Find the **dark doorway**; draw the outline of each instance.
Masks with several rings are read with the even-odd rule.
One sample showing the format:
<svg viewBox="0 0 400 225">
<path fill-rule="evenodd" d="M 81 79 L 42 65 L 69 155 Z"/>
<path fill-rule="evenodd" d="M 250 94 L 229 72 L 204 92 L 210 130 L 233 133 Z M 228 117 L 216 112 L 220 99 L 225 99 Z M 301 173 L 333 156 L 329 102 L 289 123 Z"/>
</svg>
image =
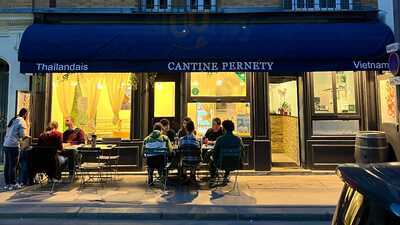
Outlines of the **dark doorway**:
<svg viewBox="0 0 400 225">
<path fill-rule="evenodd" d="M 181 112 L 181 74 L 177 73 L 158 73 L 153 85 L 151 87 L 149 97 L 150 102 L 149 107 L 149 131 L 151 131 L 154 123 L 159 121 L 164 118 L 168 119 L 170 122 L 170 127 L 176 131 L 178 131 L 180 126 Z"/>
<path fill-rule="evenodd" d="M 0 163 L 3 163 L 3 153 L 2 148 L 7 126 L 8 99 L 8 95 L 9 73 L 9 67 L 8 63 L 3 60 L 0 59 Z"/>
</svg>

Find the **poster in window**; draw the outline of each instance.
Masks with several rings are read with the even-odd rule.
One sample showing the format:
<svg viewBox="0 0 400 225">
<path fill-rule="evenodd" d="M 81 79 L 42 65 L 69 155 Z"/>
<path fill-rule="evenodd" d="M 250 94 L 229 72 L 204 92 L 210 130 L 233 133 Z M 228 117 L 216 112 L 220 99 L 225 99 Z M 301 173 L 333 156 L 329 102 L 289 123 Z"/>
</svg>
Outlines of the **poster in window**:
<svg viewBox="0 0 400 225">
<path fill-rule="evenodd" d="M 31 96 L 30 92 L 24 91 L 17 91 L 16 95 L 16 115 L 22 108 L 26 108 L 30 113 L 31 109 Z M 28 129 L 28 134 L 25 134 L 29 136 L 30 134 L 30 128 L 29 130 L 30 124 L 30 120 L 29 118 L 27 123 Z M 27 114 L 30 115 L 32 114 Z"/>
<path fill-rule="evenodd" d="M 238 114 L 237 117 L 237 129 L 238 133 L 246 134 L 250 133 L 250 119 L 248 115 L 244 114 Z"/>
<path fill-rule="evenodd" d="M 16 106 L 16 113 L 18 113 L 22 108 L 26 108 L 28 111 L 29 113 L 31 106 L 31 102 L 30 104 L 31 96 L 30 92 L 24 91 L 17 91 Z"/>
</svg>

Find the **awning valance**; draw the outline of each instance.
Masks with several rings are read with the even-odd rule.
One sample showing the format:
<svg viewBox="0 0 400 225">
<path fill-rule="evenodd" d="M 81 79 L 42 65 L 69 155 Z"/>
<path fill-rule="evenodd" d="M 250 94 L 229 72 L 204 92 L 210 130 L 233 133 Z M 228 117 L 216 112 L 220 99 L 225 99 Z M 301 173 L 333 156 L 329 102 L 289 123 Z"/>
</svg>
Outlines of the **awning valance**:
<svg viewBox="0 0 400 225">
<path fill-rule="evenodd" d="M 23 35 L 19 50 L 19 59 L 21 63 L 21 73 L 49 72 L 156 72 L 179 71 L 251 71 L 296 72 L 340 70 L 386 70 L 388 66 L 386 59 L 385 46 L 394 41 L 393 34 L 389 27 L 380 22 L 366 23 L 262 24 L 209 24 L 197 25 L 193 24 L 181 25 L 91 24 L 56 25 L 52 24 L 36 24 L 29 26 Z"/>
</svg>

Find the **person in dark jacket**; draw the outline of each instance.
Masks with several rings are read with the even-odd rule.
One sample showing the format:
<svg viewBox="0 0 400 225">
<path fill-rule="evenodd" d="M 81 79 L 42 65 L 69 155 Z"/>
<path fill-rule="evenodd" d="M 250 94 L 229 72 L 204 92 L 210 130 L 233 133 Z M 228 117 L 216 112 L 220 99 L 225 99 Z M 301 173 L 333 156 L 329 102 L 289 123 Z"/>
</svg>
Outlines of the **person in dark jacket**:
<svg viewBox="0 0 400 225">
<path fill-rule="evenodd" d="M 198 152 L 199 156 L 200 156 L 201 147 L 200 146 L 200 142 L 198 141 L 193 133 L 195 129 L 193 121 L 189 121 L 188 123 L 187 121 L 186 127 L 187 135 L 184 136 L 179 139 L 179 149 L 182 150 L 186 148 L 189 149 L 194 149 Z M 196 168 L 191 168 L 190 175 L 190 177 L 191 181 L 195 182 L 196 180 Z M 186 160 L 191 161 L 200 161 L 200 157 L 199 157 L 193 157 L 195 156 L 188 158 L 186 158 Z M 180 173 L 182 177 L 186 177 L 186 171 L 182 168 L 180 168 Z"/>
<path fill-rule="evenodd" d="M 234 128 L 234 123 L 230 120 L 225 120 L 222 124 L 225 134 L 220 137 L 217 139 L 214 147 L 212 151 L 211 149 L 212 160 L 210 161 L 210 165 L 209 169 L 211 177 L 216 177 L 217 173 L 217 166 L 219 162 L 219 158 L 221 150 L 221 149 L 228 148 L 240 148 L 241 152 L 241 156 L 242 155 L 244 147 L 243 148 L 243 143 L 241 138 L 233 134 Z M 225 171 L 224 178 L 224 183 L 228 182 L 228 178 L 231 171 Z"/>
<path fill-rule="evenodd" d="M 214 144 L 218 137 L 222 136 L 224 133 L 221 124 L 221 119 L 217 117 L 212 120 L 212 128 L 209 128 L 206 132 L 203 138 L 204 143 L 209 144 Z"/>
</svg>

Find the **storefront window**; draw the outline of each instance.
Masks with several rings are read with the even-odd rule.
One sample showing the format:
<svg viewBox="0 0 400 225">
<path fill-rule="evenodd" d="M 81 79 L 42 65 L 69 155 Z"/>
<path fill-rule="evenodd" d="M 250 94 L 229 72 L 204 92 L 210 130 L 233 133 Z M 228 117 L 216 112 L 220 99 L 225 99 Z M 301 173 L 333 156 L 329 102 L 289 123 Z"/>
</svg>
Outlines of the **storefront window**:
<svg viewBox="0 0 400 225">
<path fill-rule="evenodd" d="M 337 72 L 336 75 L 336 88 L 337 108 L 337 112 L 340 113 L 356 113 L 356 103 L 355 98 L 356 100 L 355 89 L 355 77 L 353 72 L 349 72 L 347 71 L 345 72 Z"/>
<path fill-rule="evenodd" d="M 66 129 L 64 122 L 65 118 L 70 117 L 73 119 L 76 126 L 84 130 L 86 134 L 96 133 L 98 137 L 114 137 L 129 138 L 131 125 L 131 94 L 132 90 L 130 82 L 132 74 L 128 73 L 82 73 L 64 74 L 56 73 L 51 77 L 53 78 L 52 89 L 52 104 L 51 119 L 59 122 L 61 131 Z"/>
<path fill-rule="evenodd" d="M 386 73 L 387 74 L 379 75 L 378 78 L 379 88 L 380 106 L 381 122 L 384 123 L 396 123 L 396 110 L 397 106 L 396 91 L 396 87 L 390 83 L 390 78 L 394 77 L 393 76 L 392 74 Z"/>
<path fill-rule="evenodd" d="M 175 82 L 155 82 L 154 87 L 154 117 L 175 117 Z"/>
<path fill-rule="evenodd" d="M 359 120 L 314 120 L 312 124 L 313 126 L 313 135 L 352 135 L 357 134 L 355 133 L 359 131 Z"/>
<path fill-rule="evenodd" d="M 200 72 L 191 73 L 191 79 L 190 96 L 195 97 L 229 97 L 236 96 L 241 97 L 247 95 L 247 89 L 246 74 L 239 72 L 220 72 L 214 73 Z"/>
<path fill-rule="evenodd" d="M 246 73 L 236 72 L 217 72 L 213 73 L 195 72 L 190 74 L 190 89 L 187 115 L 193 119 L 195 123 L 198 135 L 204 135 L 207 129 L 211 128 L 213 118 L 218 117 L 223 121 L 227 119 L 232 120 L 235 124 L 235 132 L 241 136 L 251 136 L 251 132 L 250 99 L 247 92 L 248 86 L 248 79 Z"/>
<path fill-rule="evenodd" d="M 235 124 L 235 130 L 238 135 L 243 136 L 251 136 L 250 115 L 250 103 L 237 103 L 226 102 L 222 103 L 188 103 L 188 116 L 191 117 L 195 124 L 198 135 L 204 135 L 208 128 L 212 127 L 212 118 L 219 117 L 222 121 L 227 119 L 232 120 Z"/>
<path fill-rule="evenodd" d="M 313 80 L 314 94 L 313 98 L 314 104 L 314 114 L 353 114 L 357 113 L 356 94 L 355 76 L 354 72 L 350 71 L 344 72 L 313 72 Z"/>
<path fill-rule="evenodd" d="M 314 86 L 314 107 L 315 113 L 334 113 L 333 96 L 332 74 L 331 72 L 318 72 L 313 74 Z"/>
</svg>

